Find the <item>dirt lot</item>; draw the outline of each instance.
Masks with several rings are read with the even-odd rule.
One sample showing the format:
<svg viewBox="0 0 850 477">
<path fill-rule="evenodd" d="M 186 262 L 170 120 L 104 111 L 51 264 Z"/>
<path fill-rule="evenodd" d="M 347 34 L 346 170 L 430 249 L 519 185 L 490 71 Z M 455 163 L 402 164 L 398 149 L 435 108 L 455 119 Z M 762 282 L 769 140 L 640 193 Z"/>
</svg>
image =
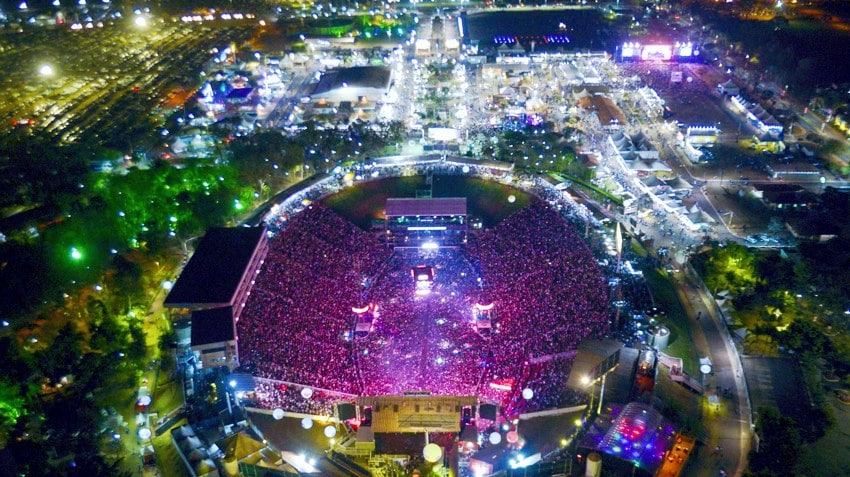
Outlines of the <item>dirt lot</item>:
<svg viewBox="0 0 850 477">
<path fill-rule="evenodd" d="M 733 116 L 722 107 L 720 97 L 715 92 L 716 85 L 713 72 L 709 66 L 699 65 L 648 63 L 623 64 L 623 69 L 630 74 L 637 74 L 646 85 L 654 89 L 665 101 L 668 108 L 672 111 L 672 116 L 667 120 L 674 120 L 689 125 L 719 125 L 721 131 L 730 133 L 738 130 L 738 124 Z M 670 78 L 673 71 L 682 71 L 683 82 L 679 83 L 671 83 Z"/>
<path fill-rule="evenodd" d="M 759 200 L 749 195 L 747 187 L 739 186 L 713 186 L 707 188 L 706 192 L 709 198 L 722 217 L 724 221 L 734 233 L 742 236 L 761 233 L 767 230 L 771 216 L 770 210 Z"/>
</svg>

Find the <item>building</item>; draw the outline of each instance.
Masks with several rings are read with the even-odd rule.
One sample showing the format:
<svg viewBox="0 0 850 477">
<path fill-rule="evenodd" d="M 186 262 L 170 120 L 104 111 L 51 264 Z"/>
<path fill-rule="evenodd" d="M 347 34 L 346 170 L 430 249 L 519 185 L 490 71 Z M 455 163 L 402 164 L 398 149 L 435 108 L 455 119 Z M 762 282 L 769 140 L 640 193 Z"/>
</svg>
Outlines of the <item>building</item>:
<svg viewBox="0 0 850 477">
<path fill-rule="evenodd" d="M 238 352 L 235 329 L 231 307 L 220 307 L 206 310 L 200 310 L 192 312 L 191 340 L 191 349 L 195 355 L 197 368 L 210 368 L 218 366 L 228 366 L 231 370 L 238 366 Z"/>
<path fill-rule="evenodd" d="M 778 184 L 755 184 L 753 187 L 753 196 L 760 199 L 766 206 L 772 209 L 784 210 L 795 209 L 809 209 L 814 205 L 817 199 L 816 195 L 795 184 Z"/>
<path fill-rule="evenodd" d="M 236 228 L 215 228 L 208 230 L 165 300 L 164 307 L 174 310 L 182 317 L 190 311 L 192 317 L 190 345 L 196 359 L 196 366 L 207 368 L 218 366 L 226 366 L 232 369 L 238 366 L 238 351 L 236 343 L 235 327 L 257 275 L 268 251 L 268 238 L 265 227 L 240 227 Z"/>
<path fill-rule="evenodd" d="M 685 142 L 693 147 L 699 147 L 713 144 L 717 141 L 720 131 L 716 126 L 688 126 L 685 135 Z"/>
<path fill-rule="evenodd" d="M 840 229 L 832 218 L 824 217 L 807 217 L 803 218 L 793 218 L 785 223 L 787 229 L 796 239 L 820 242 L 825 242 L 837 237 L 840 233 Z"/>
<path fill-rule="evenodd" d="M 683 148 L 691 161 L 695 163 L 699 162 L 704 159 L 712 159 L 712 155 L 701 149 L 703 147 L 710 147 L 716 142 L 720 132 L 716 126 L 689 126 L 686 130 L 685 134 L 682 136 Z"/>
<path fill-rule="evenodd" d="M 609 149 L 624 170 L 643 175 L 659 173 L 668 173 L 672 170 L 660 157 L 659 151 L 654 147 L 648 137 L 641 132 L 631 135 L 620 132 L 608 136 Z"/>
<path fill-rule="evenodd" d="M 320 473 L 304 457 L 288 452 L 278 452 L 264 444 L 261 438 L 255 435 L 251 430 L 247 429 L 227 437 L 215 444 L 222 452 L 221 461 L 224 475 L 230 477 L 241 476 L 262 476 L 277 477 L 307 475 Z"/>
<path fill-rule="evenodd" d="M 675 429 L 659 412 L 650 406 L 639 402 L 632 402 L 622 406 L 614 406 L 612 414 L 598 417 L 591 429 L 585 436 L 579 447 L 600 452 L 631 463 L 636 467 L 653 474 L 661 467 L 668 450 L 675 445 Z"/>
<path fill-rule="evenodd" d="M 661 98 L 655 90 L 647 86 L 644 86 L 638 89 L 638 99 L 639 103 L 644 110 L 658 117 L 662 117 L 664 110 L 665 100 Z"/>
<path fill-rule="evenodd" d="M 725 95 L 732 96 L 736 96 L 740 95 L 741 91 L 739 87 L 730 79 L 725 82 L 718 84 L 716 88 L 719 93 Z"/>
<path fill-rule="evenodd" d="M 385 67 L 369 66 L 354 67 L 334 69 L 324 72 L 314 87 L 310 97 L 314 100 L 319 100 L 323 99 L 330 103 L 349 102 L 353 104 L 376 103 L 382 100 L 391 90 L 393 81 L 391 70 Z"/>
<path fill-rule="evenodd" d="M 769 113 L 757 103 L 751 103 L 743 98 L 741 95 L 732 97 L 731 102 L 734 109 L 744 114 L 751 125 L 762 134 L 771 135 L 778 137 L 782 134 L 784 127 Z"/>
<path fill-rule="evenodd" d="M 187 473 L 192 477 L 219 477 L 220 474 L 207 449 L 195 432 L 191 426 L 187 424 L 172 430 L 171 433 L 171 440 L 186 469 Z"/>
<path fill-rule="evenodd" d="M 795 163 L 785 164 L 781 163 L 769 164 L 765 167 L 773 179 L 808 179 L 812 181 L 818 180 L 821 175 L 821 171 L 811 164 L 803 162 L 793 162 Z"/>
<path fill-rule="evenodd" d="M 163 303 L 166 308 L 187 310 L 192 311 L 226 307 L 232 310 L 234 321 L 237 321 L 254 281 L 254 277 L 258 273 L 268 251 L 268 238 L 264 227 L 238 227 L 234 228 L 217 228 L 209 229 Z"/>
</svg>

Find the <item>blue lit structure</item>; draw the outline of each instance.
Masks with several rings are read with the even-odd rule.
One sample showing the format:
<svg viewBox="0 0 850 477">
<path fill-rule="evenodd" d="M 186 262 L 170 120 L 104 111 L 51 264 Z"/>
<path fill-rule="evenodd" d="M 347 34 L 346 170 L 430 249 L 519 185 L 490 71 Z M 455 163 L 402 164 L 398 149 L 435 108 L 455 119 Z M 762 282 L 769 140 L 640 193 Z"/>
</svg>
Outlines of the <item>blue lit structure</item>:
<svg viewBox="0 0 850 477">
<path fill-rule="evenodd" d="M 673 426 L 664 420 L 663 416 L 652 407 L 642 403 L 632 402 L 619 409 L 615 407 L 608 418 L 601 416 L 594 424 L 582 443 L 582 447 L 595 450 L 629 462 L 653 474 L 662 463 L 665 451 L 674 443 L 675 431 Z M 611 425 L 605 428 L 606 423 Z"/>
</svg>

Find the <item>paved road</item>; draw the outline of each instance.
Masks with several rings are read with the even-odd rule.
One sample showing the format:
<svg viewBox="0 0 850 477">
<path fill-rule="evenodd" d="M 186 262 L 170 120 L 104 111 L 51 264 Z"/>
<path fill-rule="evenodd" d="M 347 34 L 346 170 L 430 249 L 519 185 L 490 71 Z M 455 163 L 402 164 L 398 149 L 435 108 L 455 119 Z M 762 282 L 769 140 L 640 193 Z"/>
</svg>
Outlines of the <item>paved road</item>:
<svg viewBox="0 0 850 477">
<path fill-rule="evenodd" d="M 741 362 L 738 354 L 716 305 L 703 288 L 680 273 L 675 281 L 685 308 L 688 313 L 700 357 L 709 356 L 713 366 L 713 373 L 706 378 L 703 400 L 707 403 L 716 396 L 718 405 L 708 404 L 704 407 L 703 421 L 708 432 L 704 450 L 696 456 L 688 474 L 701 477 L 718 476 L 722 468 L 731 476 L 741 476 L 747 465 L 747 457 L 751 444 L 751 410 Z M 728 397 L 723 397 L 727 388 L 731 392 Z M 722 391 L 716 394 L 718 388 Z M 718 445 L 721 450 L 717 452 Z"/>
</svg>

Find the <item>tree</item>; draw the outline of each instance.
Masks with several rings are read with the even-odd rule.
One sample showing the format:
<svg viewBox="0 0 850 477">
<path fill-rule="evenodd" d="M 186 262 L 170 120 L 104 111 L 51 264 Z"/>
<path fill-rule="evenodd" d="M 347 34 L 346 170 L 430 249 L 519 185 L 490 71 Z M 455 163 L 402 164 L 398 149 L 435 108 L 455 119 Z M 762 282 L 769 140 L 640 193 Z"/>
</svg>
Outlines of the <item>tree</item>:
<svg viewBox="0 0 850 477">
<path fill-rule="evenodd" d="M 145 359 L 146 353 L 146 336 L 140 319 L 135 319 L 129 323 L 129 332 L 131 340 L 127 349 L 128 358 L 135 362 L 140 363 Z"/>
<path fill-rule="evenodd" d="M 75 372 L 82 357 L 82 349 L 83 337 L 72 322 L 68 322 L 60 329 L 58 334 L 49 348 L 39 350 L 35 355 L 36 366 L 45 377 L 56 383 L 64 376 Z"/>
<path fill-rule="evenodd" d="M 142 268 L 138 263 L 129 260 L 123 255 L 116 255 L 112 262 L 114 273 L 111 277 L 111 288 L 116 299 L 128 299 L 138 297 L 142 288 Z"/>
<path fill-rule="evenodd" d="M 828 341 L 822 332 L 812 321 L 805 319 L 797 319 L 787 329 L 779 335 L 781 342 L 790 349 L 800 352 L 812 353 L 819 356 L 822 354 L 828 345 Z"/>
<path fill-rule="evenodd" d="M 745 247 L 736 243 L 731 243 L 724 247 L 717 247 L 711 250 L 704 259 L 696 261 L 702 269 L 706 285 L 713 290 L 728 290 L 733 292 L 746 294 L 752 292 L 759 280 L 756 270 L 756 256 Z"/>
<path fill-rule="evenodd" d="M 0 447 L 3 447 L 11 430 L 26 412 L 24 407 L 25 399 L 22 395 L 20 385 L 5 378 L 0 378 Z"/>
<path fill-rule="evenodd" d="M 760 407 L 758 413 L 758 418 L 756 424 L 756 431 L 761 439 L 758 452 L 753 449 L 750 453 L 750 470 L 757 475 L 773 475 L 781 477 L 797 475 L 798 457 L 801 450 L 801 439 L 795 423 L 791 418 L 783 416 L 776 407 Z"/>
</svg>

